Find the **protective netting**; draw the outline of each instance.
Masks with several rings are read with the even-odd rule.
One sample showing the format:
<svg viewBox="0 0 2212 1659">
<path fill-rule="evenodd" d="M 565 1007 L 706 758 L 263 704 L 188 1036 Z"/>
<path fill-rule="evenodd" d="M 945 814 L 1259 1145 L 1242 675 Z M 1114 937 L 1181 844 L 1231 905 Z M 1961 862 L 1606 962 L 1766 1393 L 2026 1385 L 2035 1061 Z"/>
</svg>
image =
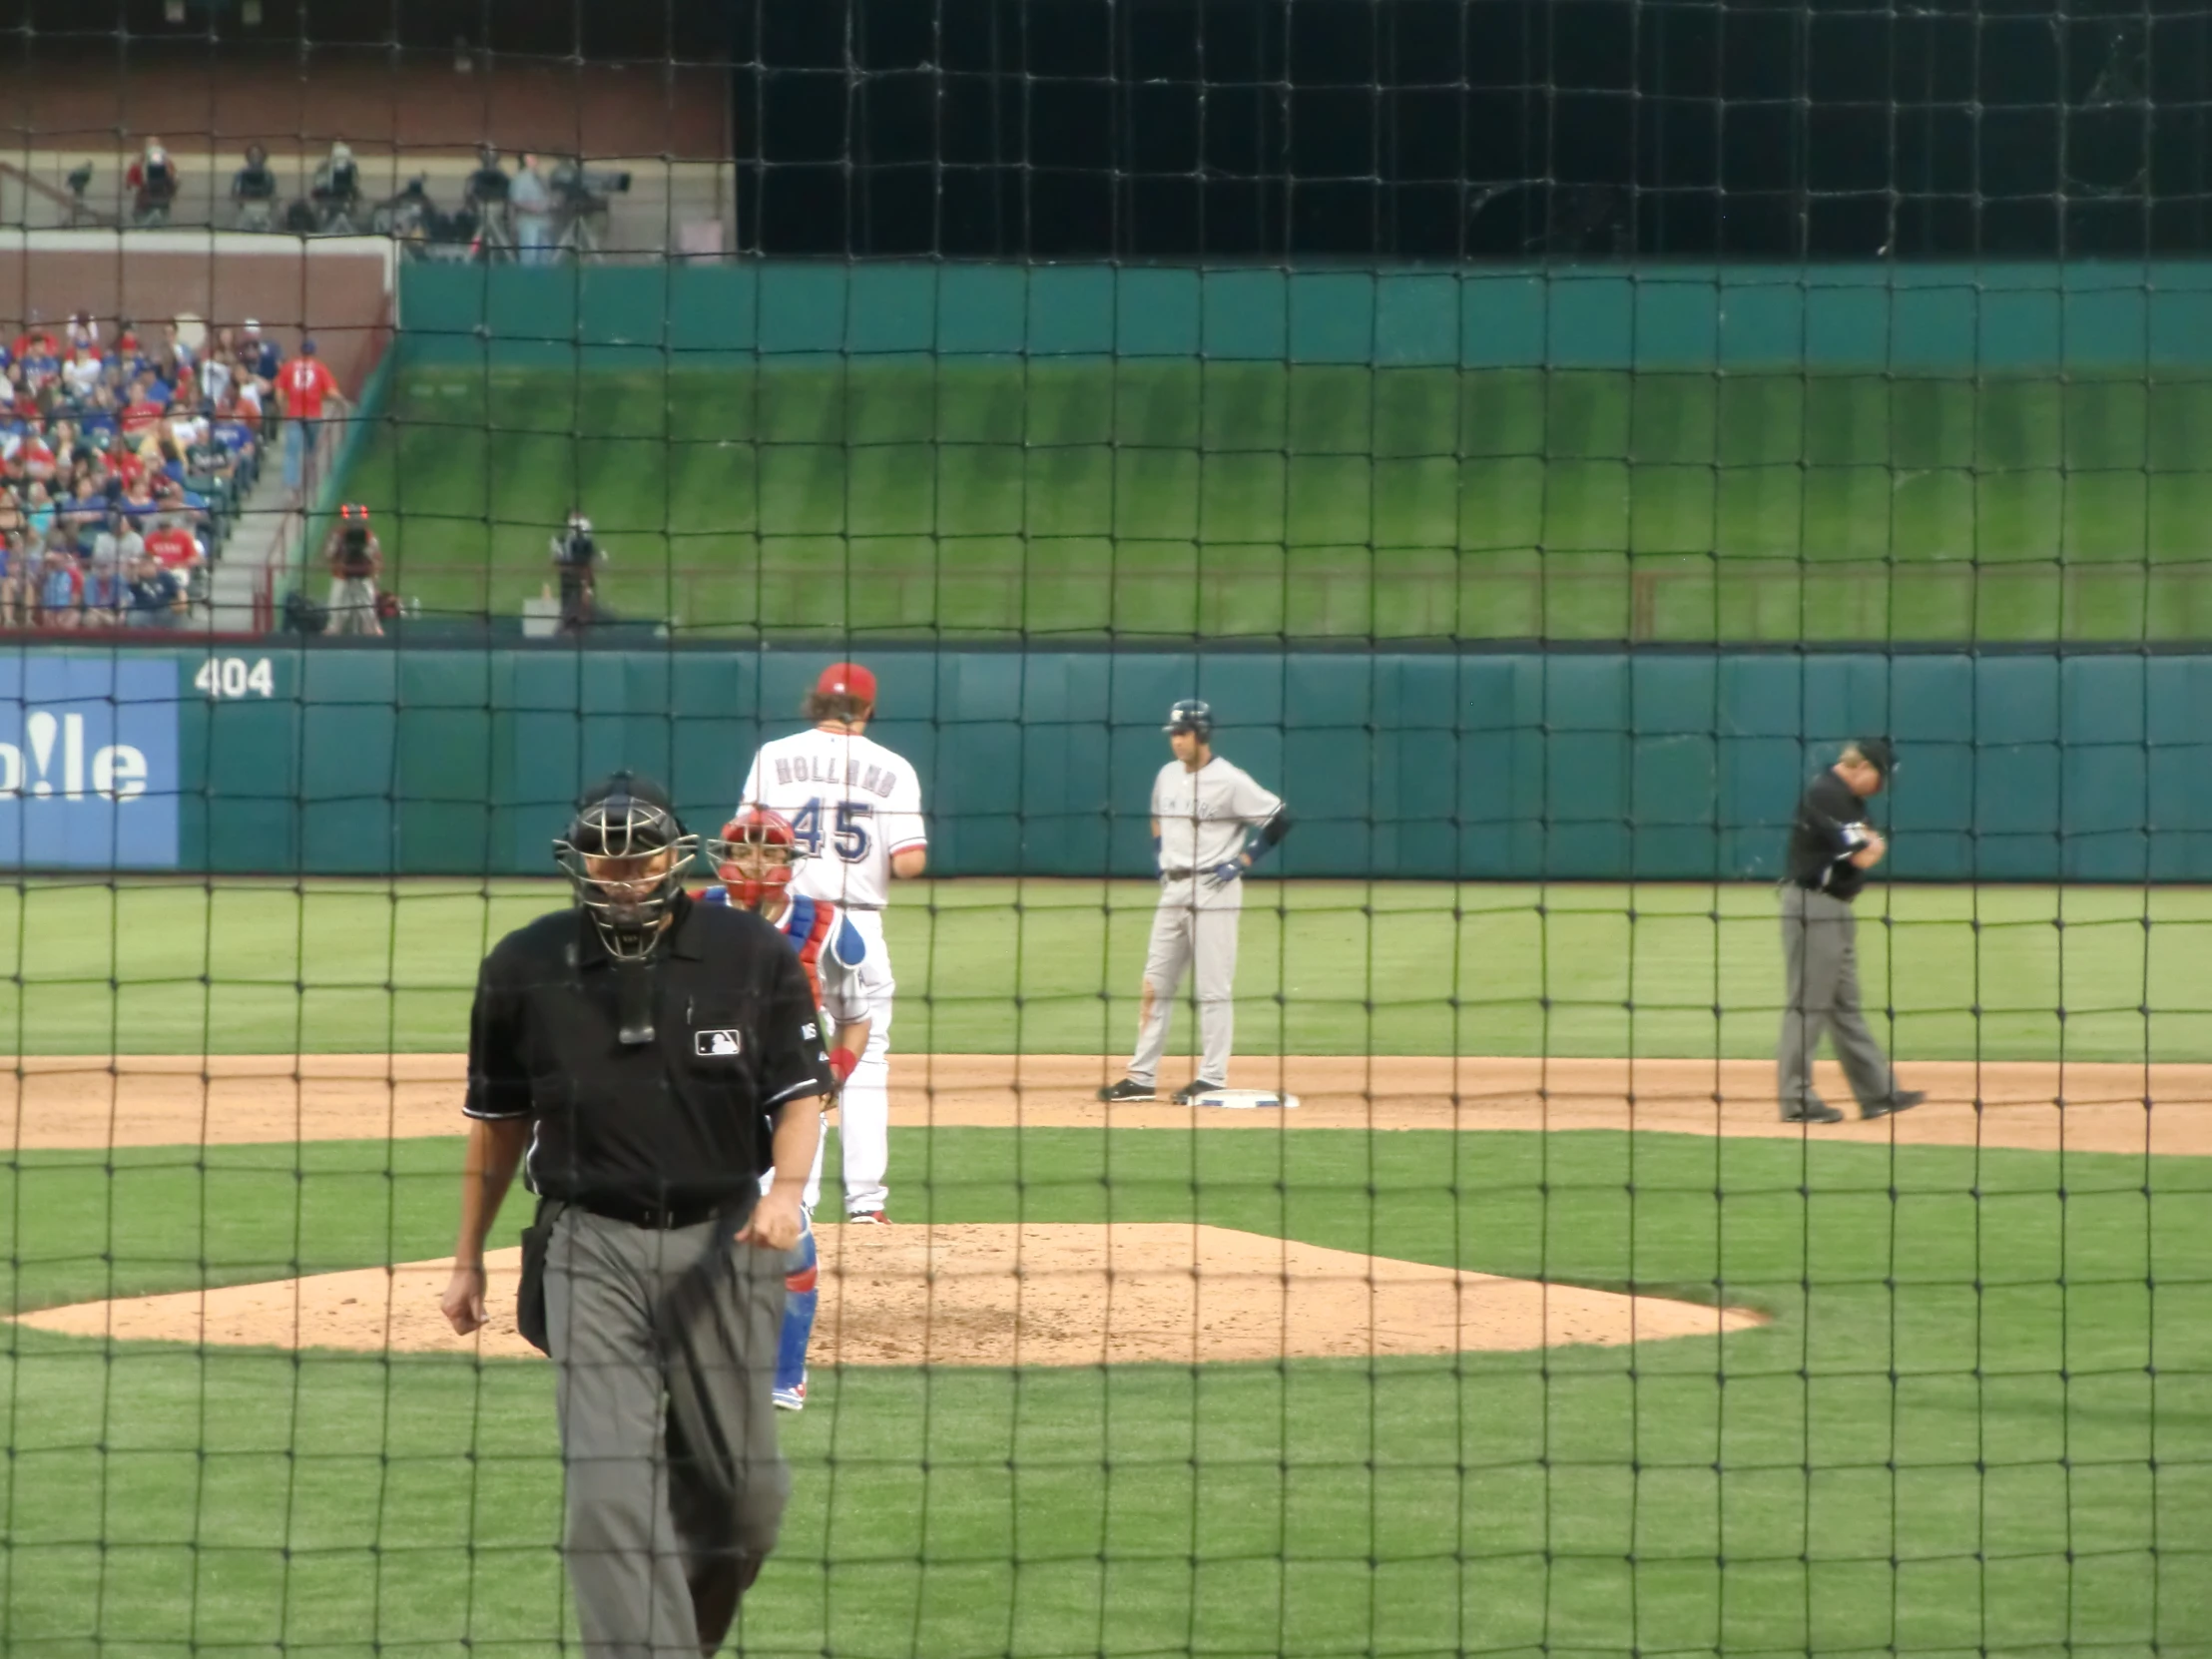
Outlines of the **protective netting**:
<svg viewBox="0 0 2212 1659">
<path fill-rule="evenodd" d="M 515 1161 L 540 1191 L 589 1166 L 561 1125 L 593 1092 L 585 966 L 515 975 L 470 1089 L 471 997 L 487 952 L 573 897 L 549 850 L 595 779 L 641 774 L 706 837 L 754 801 L 789 827 L 825 1036 L 870 1022 L 829 1136 L 807 1270 L 760 1297 L 817 1298 L 803 1394 L 775 1353 L 790 1503 L 730 1644 L 761 1655 L 2197 1652 L 2212 1644 L 2212 926 L 2206 564 L 2212 12 L 1386 0 L 1000 0 L 506 10 L 187 3 L 89 18 L 32 7 L 1 40 L 0 306 L 12 406 L 0 413 L 0 993 L 16 1053 L 6 1125 L 0 1649 L 696 1652 L 735 1558 L 712 1517 L 773 1509 L 675 1475 L 687 1587 L 623 1578 L 631 1537 L 669 1505 L 660 1391 L 685 1449 L 768 1407 L 654 1312 L 701 1159 L 549 1222 L 557 1366 L 517 1331 L 521 1179 L 488 1234 L 483 1329 L 452 1328 L 463 1163 Z M 658 1147 L 678 1096 L 762 1051 L 750 1003 L 690 987 L 664 1014 L 673 1085 L 624 1098 L 626 1133 Z M 1836 1023 L 1825 1049 L 1804 1095 L 1777 1056 Z"/>
</svg>

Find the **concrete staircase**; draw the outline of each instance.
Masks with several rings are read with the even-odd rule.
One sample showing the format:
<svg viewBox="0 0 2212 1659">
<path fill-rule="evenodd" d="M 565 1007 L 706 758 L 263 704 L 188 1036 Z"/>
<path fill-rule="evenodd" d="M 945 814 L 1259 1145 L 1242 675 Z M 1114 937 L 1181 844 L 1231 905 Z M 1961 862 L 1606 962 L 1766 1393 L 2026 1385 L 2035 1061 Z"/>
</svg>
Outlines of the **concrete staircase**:
<svg viewBox="0 0 2212 1659">
<path fill-rule="evenodd" d="M 282 480 L 279 456 L 273 454 L 265 458 L 256 486 L 243 503 L 238 523 L 212 569 L 208 599 L 196 623 L 217 633 L 251 633 L 271 628 L 276 620 L 267 608 L 273 599 L 279 605 L 303 525 L 303 515 L 291 505 Z"/>
</svg>

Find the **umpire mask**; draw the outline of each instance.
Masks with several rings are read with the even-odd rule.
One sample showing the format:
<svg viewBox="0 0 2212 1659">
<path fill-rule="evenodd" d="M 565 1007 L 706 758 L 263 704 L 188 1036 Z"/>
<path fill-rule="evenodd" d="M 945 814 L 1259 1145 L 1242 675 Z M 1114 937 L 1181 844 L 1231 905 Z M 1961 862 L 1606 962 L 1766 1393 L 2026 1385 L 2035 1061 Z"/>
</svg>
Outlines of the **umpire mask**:
<svg viewBox="0 0 2212 1659">
<path fill-rule="evenodd" d="M 565 835 L 552 842 L 556 859 L 570 880 L 579 906 L 591 917 L 609 954 L 618 961 L 643 962 L 658 948 L 670 910 L 680 893 L 682 872 L 698 849 L 698 838 L 685 832 L 666 794 L 651 781 L 623 771 L 585 793 Z"/>
</svg>

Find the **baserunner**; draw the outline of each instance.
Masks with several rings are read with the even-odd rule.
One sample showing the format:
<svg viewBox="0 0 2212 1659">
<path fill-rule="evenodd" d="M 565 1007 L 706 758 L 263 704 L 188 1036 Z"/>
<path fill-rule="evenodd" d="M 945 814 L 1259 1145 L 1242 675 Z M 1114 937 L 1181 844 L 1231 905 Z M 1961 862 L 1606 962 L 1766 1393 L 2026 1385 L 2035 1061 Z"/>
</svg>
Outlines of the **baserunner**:
<svg viewBox="0 0 2212 1659">
<path fill-rule="evenodd" d="M 1193 974 L 1202 1049 L 1198 1077 L 1171 1097 L 1185 1106 L 1225 1084 L 1234 1043 L 1234 990 L 1244 874 L 1290 830 L 1292 821 L 1283 801 L 1212 750 L 1213 717 L 1208 703 L 1191 698 L 1173 704 L 1165 728 L 1175 758 L 1160 771 L 1151 794 L 1151 825 L 1161 887 L 1143 979 L 1138 1043 L 1124 1079 L 1099 1091 L 1101 1101 L 1123 1102 L 1155 1099 L 1158 1068 L 1169 1034 L 1173 1003 L 1187 970 Z"/>
</svg>

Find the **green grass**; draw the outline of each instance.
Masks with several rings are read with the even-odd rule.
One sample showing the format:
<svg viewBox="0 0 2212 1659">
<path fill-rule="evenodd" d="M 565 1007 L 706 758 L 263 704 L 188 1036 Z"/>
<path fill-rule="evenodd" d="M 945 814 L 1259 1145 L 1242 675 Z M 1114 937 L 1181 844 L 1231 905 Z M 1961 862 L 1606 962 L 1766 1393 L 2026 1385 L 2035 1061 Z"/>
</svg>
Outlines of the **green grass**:
<svg viewBox="0 0 2212 1659">
<path fill-rule="evenodd" d="M 2201 638 L 2212 632 L 2205 526 L 2212 517 L 2212 379 L 1923 379 L 1785 372 L 1711 374 L 1344 367 L 1146 361 L 935 365 L 900 361 L 617 374 L 406 367 L 348 488 L 381 515 L 393 586 L 431 611 L 512 614 L 546 582 L 546 537 L 572 500 L 583 502 L 614 554 L 602 593 L 615 611 L 711 631 L 840 631 L 878 640 L 909 635 L 1660 638 L 1664 640 Z"/>
<path fill-rule="evenodd" d="M 1608 1134 L 1292 1134 L 943 1130 L 893 1138 L 913 1221 L 1195 1220 L 1419 1261 L 1606 1286 L 1636 1283 L 1765 1307 L 1775 1323 L 1725 1340 L 1396 1363 L 822 1374 L 808 1414 L 784 1425 L 797 1486 L 783 1547 L 749 1608 L 748 1653 L 928 1655 L 1776 1652 L 2203 1654 L 2212 1650 L 2212 1162 Z M 1 1374 L 8 1422 L 0 1644 L 13 1654 L 170 1656 L 198 1646 L 549 1653 L 562 1618 L 550 1377 L 542 1365 L 103 1345 L 14 1331 Z M 16 1305 L 438 1255 L 449 1239 L 456 1142 L 22 1155 L 0 1187 L 0 1225 L 20 1259 Z"/>
<path fill-rule="evenodd" d="M 1775 900 L 1767 886 L 1253 882 L 1247 898 L 1238 984 L 1240 1053 L 1769 1055 L 1782 996 Z M 504 931 L 567 900 L 556 881 L 124 880 L 35 881 L 0 889 L 0 1043 L 27 1053 L 237 1053 L 450 1051 L 463 1047 L 469 994 L 480 955 Z M 1908 1058 L 2038 1058 L 2212 1060 L 2211 888 L 1897 886 L 1861 901 L 1863 989 L 1896 1053 Z M 905 1052 L 1117 1053 L 1129 1043 L 1156 889 L 1148 883 L 978 879 L 902 886 L 886 919 L 900 987 L 893 1044 Z"/>
</svg>

